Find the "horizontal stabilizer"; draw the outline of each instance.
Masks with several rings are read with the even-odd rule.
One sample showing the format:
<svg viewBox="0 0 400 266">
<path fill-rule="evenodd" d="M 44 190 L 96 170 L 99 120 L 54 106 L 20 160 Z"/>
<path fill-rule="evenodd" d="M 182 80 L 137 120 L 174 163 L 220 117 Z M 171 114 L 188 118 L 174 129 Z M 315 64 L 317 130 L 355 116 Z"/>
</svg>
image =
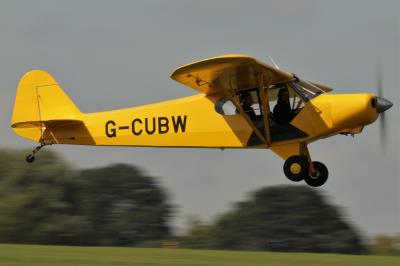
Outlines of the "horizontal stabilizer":
<svg viewBox="0 0 400 266">
<path fill-rule="evenodd" d="M 16 123 L 10 126 L 13 128 L 36 128 L 40 127 L 44 128 L 49 127 L 52 125 L 62 126 L 66 126 L 74 124 L 79 124 L 84 122 L 80 120 L 49 120 L 45 121 L 28 121 Z"/>
</svg>

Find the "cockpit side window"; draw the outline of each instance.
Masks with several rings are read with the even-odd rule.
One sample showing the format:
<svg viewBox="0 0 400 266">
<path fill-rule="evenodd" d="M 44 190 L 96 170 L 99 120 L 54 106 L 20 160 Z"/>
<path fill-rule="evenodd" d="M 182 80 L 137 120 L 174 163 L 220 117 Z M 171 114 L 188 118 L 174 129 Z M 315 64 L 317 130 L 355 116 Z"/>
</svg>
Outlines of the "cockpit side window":
<svg viewBox="0 0 400 266">
<path fill-rule="evenodd" d="M 222 115 L 237 115 L 238 113 L 235 106 L 232 102 L 228 97 L 223 97 L 215 103 L 215 108 L 216 112 Z"/>
</svg>

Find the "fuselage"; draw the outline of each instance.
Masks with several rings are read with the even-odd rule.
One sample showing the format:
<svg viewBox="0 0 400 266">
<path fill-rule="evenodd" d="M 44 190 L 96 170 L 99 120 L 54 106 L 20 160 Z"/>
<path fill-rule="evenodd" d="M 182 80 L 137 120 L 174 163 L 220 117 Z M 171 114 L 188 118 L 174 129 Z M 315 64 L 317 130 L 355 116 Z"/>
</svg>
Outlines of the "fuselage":
<svg viewBox="0 0 400 266">
<path fill-rule="evenodd" d="M 69 144 L 119 146 L 148 146 L 171 147 L 197 147 L 220 148 L 267 148 L 267 145 L 249 145 L 249 140 L 254 130 L 240 114 L 232 115 L 222 115 L 216 112 L 215 107 L 216 102 L 220 99 L 222 95 L 211 95 L 199 94 L 193 96 L 147 105 L 111 111 L 83 114 L 75 118 L 84 121 L 84 126 L 58 127 L 50 128 L 59 144 Z M 318 139 L 340 133 L 359 133 L 362 127 L 375 121 L 378 115 L 371 103 L 375 95 L 367 94 L 323 94 L 307 102 L 291 123 L 295 127 L 306 133 L 306 137 L 291 139 L 272 143 L 271 146 L 287 144 L 293 142 L 300 142 L 309 143 Z"/>
</svg>

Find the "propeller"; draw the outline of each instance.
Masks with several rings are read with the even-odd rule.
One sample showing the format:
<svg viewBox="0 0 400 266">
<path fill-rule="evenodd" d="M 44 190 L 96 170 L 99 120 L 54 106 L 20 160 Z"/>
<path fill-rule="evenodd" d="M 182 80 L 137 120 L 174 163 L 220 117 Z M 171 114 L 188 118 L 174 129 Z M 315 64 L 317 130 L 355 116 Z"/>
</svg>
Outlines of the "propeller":
<svg viewBox="0 0 400 266">
<path fill-rule="evenodd" d="M 379 114 L 380 112 L 380 139 L 382 146 L 386 146 L 386 142 L 387 136 L 386 126 L 385 111 L 392 107 L 393 103 L 383 97 L 383 85 L 382 72 L 381 67 L 378 68 L 377 77 L 377 90 L 376 105 L 376 109 Z"/>
<path fill-rule="evenodd" d="M 271 56 L 269 56 L 269 58 L 272 63 L 276 69 L 280 70 L 280 67 L 279 67 Z"/>
</svg>

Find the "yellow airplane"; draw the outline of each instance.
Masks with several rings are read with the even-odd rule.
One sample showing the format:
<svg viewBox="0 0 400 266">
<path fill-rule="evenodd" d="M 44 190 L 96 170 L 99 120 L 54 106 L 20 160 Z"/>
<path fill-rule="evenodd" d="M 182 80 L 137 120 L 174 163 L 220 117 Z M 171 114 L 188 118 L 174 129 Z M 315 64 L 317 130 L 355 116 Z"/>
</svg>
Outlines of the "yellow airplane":
<svg viewBox="0 0 400 266">
<path fill-rule="evenodd" d="M 312 161 L 307 146 L 311 142 L 338 134 L 356 134 L 361 132 L 364 126 L 374 122 L 378 116 L 393 105 L 390 101 L 370 93 L 348 94 L 330 94 L 331 88 L 318 83 L 304 80 L 291 73 L 280 70 L 277 66 L 271 66 L 249 56 L 230 54 L 199 61 L 180 67 L 172 73 L 171 78 L 199 92 L 193 96 L 142 106 L 104 112 L 82 113 L 69 98 L 51 75 L 41 70 L 34 70 L 27 73 L 19 81 L 11 125 L 16 134 L 41 144 L 26 158 L 27 162 L 33 162 L 36 154 L 44 145 L 65 144 L 111 146 L 191 147 L 214 148 L 247 148 L 270 149 L 285 160 L 283 170 L 288 179 L 298 182 L 304 180 L 308 185 L 316 187 L 324 184 L 328 177 L 328 170 L 322 162 Z"/>
</svg>

